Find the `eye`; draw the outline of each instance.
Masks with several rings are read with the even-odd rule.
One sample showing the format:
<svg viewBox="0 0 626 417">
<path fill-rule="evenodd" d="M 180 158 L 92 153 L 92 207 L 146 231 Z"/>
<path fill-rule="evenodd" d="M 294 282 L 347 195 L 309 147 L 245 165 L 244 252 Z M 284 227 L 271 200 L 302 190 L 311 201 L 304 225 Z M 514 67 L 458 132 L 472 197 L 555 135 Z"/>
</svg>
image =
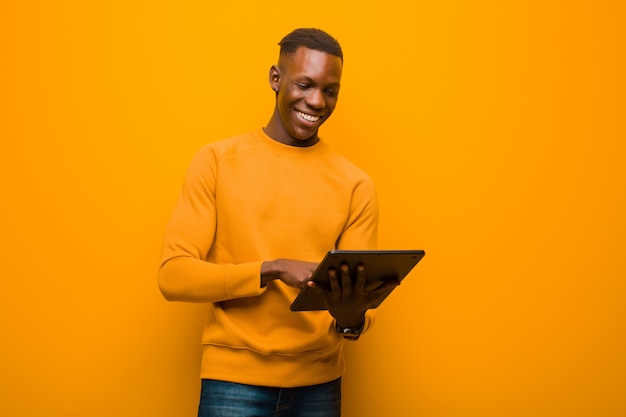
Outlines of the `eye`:
<svg viewBox="0 0 626 417">
<path fill-rule="evenodd" d="M 309 85 L 304 83 L 296 83 L 297 88 L 302 89 L 300 90 L 305 90 L 309 88 Z"/>
<path fill-rule="evenodd" d="M 328 90 L 326 90 L 326 94 L 332 97 L 337 97 L 339 92 L 338 90 L 330 89 Z"/>
</svg>

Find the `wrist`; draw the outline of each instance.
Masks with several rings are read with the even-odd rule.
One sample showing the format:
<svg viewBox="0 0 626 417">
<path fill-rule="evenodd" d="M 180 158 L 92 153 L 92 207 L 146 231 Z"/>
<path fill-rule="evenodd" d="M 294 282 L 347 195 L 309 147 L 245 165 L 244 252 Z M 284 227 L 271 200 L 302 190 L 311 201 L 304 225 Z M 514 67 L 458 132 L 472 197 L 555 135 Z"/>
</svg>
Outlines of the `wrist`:
<svg viewBox="0 0 626 417">
<path fill-rule="evenodd" d="M 357 326 L 351 327 L 346 327 L 342 326 L 337 322 L 335 326 L 336 331 L 346 339 L 357 340 L 360 336 L 364 329 L 365 319 Z"/>
<path fill-rule="evenodd" d="M 357 328 L 365 324 L 365 314 L 361 314 L 361 315 L 355 317 L 347 318 L 336 318 L 335 320 L 337 325 L 343 328 Z"/>
<path fill-rule="evenodd" d="M 260 273 L 260 279 L 261 287 L 266 286 L 269 282 L 274 280 L 279 279 L 280 273 L 277 264 L 277 260 L 273 260 L 271 261 L 266 261 L 262 263 Z"/>
</svg>

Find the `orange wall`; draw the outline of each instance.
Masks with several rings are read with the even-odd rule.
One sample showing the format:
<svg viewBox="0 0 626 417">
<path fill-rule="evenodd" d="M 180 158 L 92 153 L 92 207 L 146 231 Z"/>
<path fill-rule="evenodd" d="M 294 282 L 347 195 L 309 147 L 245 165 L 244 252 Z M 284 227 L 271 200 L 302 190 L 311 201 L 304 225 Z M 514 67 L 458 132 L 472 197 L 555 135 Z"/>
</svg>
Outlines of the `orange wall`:
<svg viewBox="0 0 626 417">
<path fill-rule="evenodd" d="M 164 302 L 155 285 L 161 235 L 191 156 L 202 144 L 265 125 L 273 105 L 266 72 L 276 59 L 278 39 L 297 26 L 319 26 L 340 39 L 347 55 L 341 101 L 322 135 L 369 172 L 379 186 L 382 248 L 424 248 L 428 257 L 380 309 L 380 323 L 350 349 L 344 408 L 345 416 L 570 416 L 622 416 L 626 414 L 626 219 L 626 7 L 619 1 L 421 2 L 409 10 L 403 2 L 230 2 L 64 1 L 4 2 L 0 7 L 0 185 L 2 189 L 0 343 L 0 416 L 191 416 L 195 414 L 202 306 Z"/>
</svg>

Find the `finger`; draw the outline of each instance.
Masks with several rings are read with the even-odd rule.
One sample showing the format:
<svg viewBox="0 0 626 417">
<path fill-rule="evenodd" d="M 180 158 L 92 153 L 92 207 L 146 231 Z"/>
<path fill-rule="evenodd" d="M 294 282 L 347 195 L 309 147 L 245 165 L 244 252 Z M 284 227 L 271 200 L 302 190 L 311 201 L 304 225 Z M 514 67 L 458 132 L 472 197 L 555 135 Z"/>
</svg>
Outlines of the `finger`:
<svg viewBox="0 0 626 417">
<path fill-rule="evenodd" d="M 358 264 L 356 270 L 356 275 L 355 290 L 361 292 L 364 290 L 365 284 L 365 268 L 363 264 Z"/>
<path fill-rule="evenodd" d="M 352 282 L 350 274 L 349 266 L 346 264 L 342 264 L 341 267 L 341 284 L 342 290 L 345 295 L 350 295 L 352 288 Z"/>
<path fill-rule="evenodd" d="M 309 282 L 314 282 L 312 281 L 313 271 L 309 271 L 309 272 L 306 279 L 306 284 L 307 286 Z"/>
<path fill-rule="evenodd" d="M 312 288 L 320 295 L 324 302 L 327 308 L 329 308 L 331 304 L 331 300 L 328 291 L 322 286 L 320 284 L 313 281 L 309 281 L 307 285 Z"/>
<path fill-rule="evenodd" d="M 329 292 L 331 291 L 330 287 L 326 283 L 313 281 L 314 280 L 309 280 L 307 281 L 306 281 L 305 285 L 310 287 L 319 289 Z"/>
<path fill-rule="evenodd" d="M 329 279 L 330 287 L 331 292 L 334 299 L 338 299 L 340 296 L 341 292 L 341 288 L 340 288 L 337 276 L 337 272 L 334 268 L 330 268 L 328 271 L 328 275 Z"/>
</svg>

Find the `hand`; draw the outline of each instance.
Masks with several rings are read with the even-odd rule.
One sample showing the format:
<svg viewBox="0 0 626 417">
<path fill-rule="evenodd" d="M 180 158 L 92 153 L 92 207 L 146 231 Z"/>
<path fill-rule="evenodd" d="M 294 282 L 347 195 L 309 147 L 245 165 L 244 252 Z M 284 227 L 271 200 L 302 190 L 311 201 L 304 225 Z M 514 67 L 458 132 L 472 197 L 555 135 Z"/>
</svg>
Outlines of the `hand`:
<svg viewBox="0 0 626 417">
<path fill-rule="evenodd" d="M 305 287 L 311 278 L 313 273 L 317 267 L 319 263 L 308 262 L 282 258 L 271 261 L 264 262 L 261 268 L 261 287 L 265 286 L 270 281 L 277 279 L 292 287 L 301 289 Z"/>
<path fill-rule="evenodd" d="M 330 288 L 325 288 L 321 285 L 312 281 L 308 281 L 308 286 L 316 289 L 324 301 L 330 313 L 341 327 L 357 327 L 362 324 L 367 310 L 376 305 L 379 301 L 383 299 L 400 284 L 400 280 L 390 280 L 386 281 L 376 288 L 372 290 L 365 290 L 365 266 L 361 264 L 357 265 L 355 269 L 356 270 L 354 284 L 348 265 L 343 264 L 340 268 L 339 278 L 335 269 L 330 269 L 328 272 Z"/>
</svg>

